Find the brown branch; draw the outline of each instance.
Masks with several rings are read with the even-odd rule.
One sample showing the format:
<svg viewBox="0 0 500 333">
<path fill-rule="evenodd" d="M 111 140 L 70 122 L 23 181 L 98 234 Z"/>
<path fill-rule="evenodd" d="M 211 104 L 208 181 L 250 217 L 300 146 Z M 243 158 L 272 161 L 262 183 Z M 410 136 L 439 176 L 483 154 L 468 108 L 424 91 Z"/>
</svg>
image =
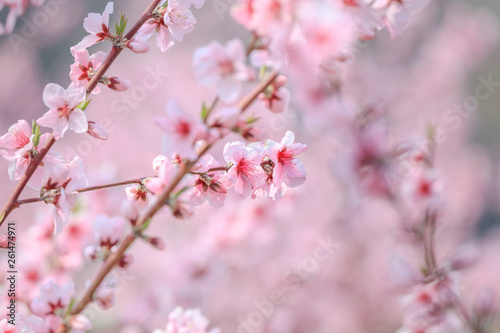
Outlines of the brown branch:
<svg viewBox="0 0 500 333">
<path fill-rule="evenodd" d="M 82 298 L 71 311 L 71 315 L 75 315 L 81 313 L 92 300 L 95 292 L 106 277 L 117 264 L 125 253 L 138 237 L 137 233 L 131 232 L 124 240 L 115 252 L 110 255 L 103 264 L 89 287 Z M 214 145 L 206 143 L 199 148 L 197 155 L 198 157 L 194 160 L 185 162 L 180 169 L 170 184 L 158 197 L 155 203 L 151 206 L 146 211 L 136 224 L 137 230 L 142 230 L 143 228 L 167 202 L 175 188 L 198 160 Z M 277 72 L 274 71 L 263 81 L 245 98 L 238 104 L 243 113 L 248 108 L 261 92 L 265 90 L 277 77 Z"/>
</svg>

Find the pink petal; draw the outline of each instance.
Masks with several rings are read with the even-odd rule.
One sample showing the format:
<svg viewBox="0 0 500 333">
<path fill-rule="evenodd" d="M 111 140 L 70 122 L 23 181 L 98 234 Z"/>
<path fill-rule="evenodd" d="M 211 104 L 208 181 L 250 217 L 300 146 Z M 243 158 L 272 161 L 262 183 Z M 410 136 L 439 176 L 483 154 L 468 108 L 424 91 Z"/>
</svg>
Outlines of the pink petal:
<svg viewBox="0 0 500 333">
<path fill-rule="evenodd" d="M 48 83 L 44 89 L 43 94 L 43 100 L 46 106 L 52 109 L 57 109 L 65 105 L 65 98 L 64 100 L 65 93 L 65 89 L 59 85 L 54 83 Z"/>
<path fill-rule="evenodd" d="M 86 115 L 84 111 L 78 109 L 74 109 L 69 116 L 68 123 L 68 127 L 69 129 L 74 131 L 77 133 L 83 133 L 87 131 L 88 129 L 88 124 Z"/>
</svg>

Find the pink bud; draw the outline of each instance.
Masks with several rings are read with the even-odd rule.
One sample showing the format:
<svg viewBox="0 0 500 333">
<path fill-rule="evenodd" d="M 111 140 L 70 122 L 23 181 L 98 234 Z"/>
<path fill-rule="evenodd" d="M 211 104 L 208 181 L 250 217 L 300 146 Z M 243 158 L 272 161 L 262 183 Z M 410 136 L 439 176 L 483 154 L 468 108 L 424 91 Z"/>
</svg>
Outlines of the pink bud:
<svg viewBox="0 0 500 333">
<path fill-rule="evenodd" d="M 92 326 L 88 318 L 82 315 L 75 315 L 70 318 L 69 323 L 72 328 L 79 331 L 85 331 L 89 330 L 93 327 Z"/>
<path fill-rule="evenodd" d="M 92 261 L 96 260 L 99 256 L 100 250 L 97 246 L 86 246 L 84 250 L 84 257 L 85 257 Z"/>
<path fill-rule="evenodd" d="M 99 290 L 96 294 L 96 295 L 95 299 L 97 303 L 101 308 L 101 309 L 106 310 L 112 307 L 115 303 L 115 298 L 114 291 L 110 289 L 104 288 L 106 289 Z"/>
<path fill-rule="evenodd" d="M 148 52 L 150 47 L 148 42 L 142 38 L 134 37 L 127 42 L 127 46 L 132 52 L 137 53 L 143 53 Z"/>
<path fill-rule="evenodd" d="M 455 254 L 450 263 L 450 270 L 459 271 L 457 270 L 462 270 L 468 268 L 473 265 L 478 261 L 478 255 L 473 249 L 467 248 L 469 249 L 463 249 L 459 252 Z"/>
<path fill-rule="evenodd" d="M 131 254 L 125 253 L 120 259 L 119 264 L 118 262 L 119 267 L 124 268 L 128 268 L 133 262 L 133 258 Z"/>
<path fill-rule="evenodd" d="M 177 218 L 181 219 L 185 219 L 190 217 L 193 215 L 194 211 L 193 207 L 189 204 L 189 203 L 177 200 L 170 204 L 171 211 L 172 209 L 172 214 Z"/>
<path fill-rule="evenodd" d="M 109 88 L 118 92 L 122 92 L 128 90 L 130 85 L 130 81 L 128 80 L 123 80 L 116 77 L 112 77 L 108 79 L 110 83 L 108 85 Z"/>
<path fill-rule="evenodd" d="M 108 139 L 108 135 L 106 131 L 99 125 L 93 121 L 88 121 L 88 129 L 87 133 L 93 137 L 100 140 L 106 140 Z"/>
<path fill-rule="evenodd" d="M 0 234 L 0 248 L 4 248 L 4 249 L 8 247 L 8 236 L 4 234 Z"/>
<path fill-rule="evenodd" d="M 157 237 L 152 237 L 148 239 L 148 242 L 154 247 L 160 250 L 162 250 L 165 248 L 165 244 L 162 239 L 161 239 Z"/>
<path fill-rule="evenodd" d="M 121 211 L 124 216 L 130 221 L 133 226 L 135 225 L 139 217 L 139 211 L 137 205 L 135 201 L 125 200 L 127 201 L 124 201 L 121 207 Z"/>
</svg>

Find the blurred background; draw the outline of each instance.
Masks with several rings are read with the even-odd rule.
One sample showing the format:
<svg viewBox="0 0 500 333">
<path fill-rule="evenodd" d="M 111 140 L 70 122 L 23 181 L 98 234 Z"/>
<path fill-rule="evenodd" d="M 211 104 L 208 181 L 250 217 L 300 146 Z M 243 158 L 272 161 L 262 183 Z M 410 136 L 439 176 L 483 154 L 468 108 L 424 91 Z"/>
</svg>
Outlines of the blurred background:
<svg viewBox="0 0 500 333">
<path fill-rule="evenodd" d="M 168 246 L 162 253 L 141 243 L 133 247 L 134 263 L 126 272 L 116 272 L 118 305 L 105 312 L 92 307 L 87 314 L 96 323 L 93 332 L 149 332 L 154 328 L 164 328 L 168 314 L 176 305 L 200 308 L 214 327 L 220 327 L 223 332 L 318 332 L 394 332 L 402 323 L 401 291 L 391 286 L 391 259 L 402 255 L 414 260 L 414 255 L 401 240 L 397 231 L 397 214 L 382 200 L 369 200 L 358 206 L 349 203 L 341 182 L 333 171 L 339 155 L 331 140 L 336 134 L 311 126 L 303 114 L 312 112 L 292 103 L 291 111 L 281 115 L 271 115 L 257 104 L 250 111 L 262 117 L 262 132 L 265 137 L 279 141 L 287 129 L 295 129 L 297 139 L 310 147 L 303 157 L 309 177 L 305 185 L 289 191 L 284 199 L 278 201 L 229 198 L 224 208 L 216 210 L 203 205 L 189 221 L 175 220 L 166 214 L 156 218 L 151 232 L 163 239 Z M 347 93 L 360 105 L 381 98 L 390 106 L 396 129 L 392 132 L 395 137 L 425 135 L 426 124 L 433 123 L 439 126 L 445 112 L 474 93 L 481 76 L 500 83 L 500 48 L 497 42 L 500 1 L 435 1 L 412 18 L 411 26 L 400 38 L 392 40 L 386 31 L 360 51 L 345 73 Z M 193 12 L 198 20 L 195 30 L 186 36 L 184 41 L 163 54 L 150 39 L 151 51 L 140 55 L 124 51 L 109 70 L 109 75 L 131 80 L 131 89 L 121 94 L 107 90 L 93 97 L 87 116 L 107 128 L 111 138 L 103 142 L 86 135 L 68 134 L 53 147 L 69 160 L 76 155 L 82 156 L 91 185 L 151 175 L 152 159 L 162 152 L 162 133 L 151 120 L 162 115 L 167 101 L 176 97 L 186 112 L 198 115 L 202 101 L 213 99 L 215 90 L 197 85 L 191 68 L 192 52 L 216 38 L 221 43 L 237 36 L 247 43 L 250 35 L 212 0 L 207 0 L 203 8 Z M 447 209 L 438 233 L 440 257 L 445 261 L 461 243 L 474 247 L 482 259 L 459 282 L 465 297 L 473 305 L 475 295 L 483 286 L 500 292 L 500 267 L 498 263 L 500 212 L 500 92 L 499 88 L 481 103 L 479 109 L 463 118 L 464 126 L 448 131 L 449 139 L 438 150 L 438 166 L 446 183 Z M 84 37 L 82 22 L 88 12 L 102 12 L 107 2 L 101 1 L 47 1 L 49 15 L 37 15 L 43 8 L 31 9 L 18 22 L 13 34 L 0 37 L 0 71 L 3 81 L 0 91 L 0 135 L 19 119 L 38 119 L 46 110 L 41 97 L 46 83 L 70 84 L 69 67 L 74 61 L 69 49 Z M 76 277 L 78 294 L 98 267 L 68 250 L 68 242 L 75 241 L 70 234 L 60 236 L 47 251 L 56 251 L 61 263 L 36 263 L 37 238 L 51 227 L 50 209 L 41 202 L 13 212 L 10 218 L 18 223 L 20 263 L 28 272 L 35 267 L 41 277 L 48 271 L 63 283 L 69 272 Z M 125 193 L 123 188 L 82 194 L 79 209 L 70 222 L 81 242 L 92 243 L 92 217 L 100 213 L 117 215 Z M 114 19 L 123 11 L 133 23 L 147 5 L 146 1 L 116 0 Z M 8 179 L 6 160 L 0 160 L 0 203 L 4 203 L 16 184 Z M 326 250 L 326 260 L 309 263 L 318 246 Z M 156 78 L 159 85 L 147 90 L 143 81 Z M 275 292 L 283 294 L 283 302 L 269 302 Z M 211 153 L 221 161 L 222 142 Z M 39 194 L 26 189 L 22 198 L 35 197 Z M 36 288 L 26 288 L 26 297 L 36 296 Z M 91 50 L 109 50 L 106 45 L 99 44 Z M 335 243 L 333 250 L 323 244 Z M 34 279 L 33 286 L 45 281 Z M 289 277 L 302 276 L 296 281 Z"/>
</svg>

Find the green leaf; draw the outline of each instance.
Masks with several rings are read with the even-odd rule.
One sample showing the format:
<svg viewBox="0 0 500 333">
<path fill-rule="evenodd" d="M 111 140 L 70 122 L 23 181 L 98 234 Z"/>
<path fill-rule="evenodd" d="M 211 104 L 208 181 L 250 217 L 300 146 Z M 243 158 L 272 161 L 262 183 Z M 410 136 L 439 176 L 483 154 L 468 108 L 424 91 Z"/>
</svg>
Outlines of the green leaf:
<svg viewBox="0 0 500 333">
<path fill-rule="evenodd" d="M 259 120 L 261 118 L 259 117 L 254 117 L 253 115 L 251 116 L 248 118 L 247 117 L 246 124 L 251 124 Z"/>
<path fill-rule="evenodd" d="M 82 109 L 80 110 L 85 111 L 91 101 L 91 99 L 87 100 L 84 100 L 86 101 L 80 103 L 76 108 L 78 109 Z"/>
<path fill-rule="evenodd" d="M 3 222 L 5 216 L 5 212 L 2 212 L 1 216 L 0 214 L 0 223 Z"/>
<path fill-rule="evenodd" d="M 32 125 L 32 134 L 34 135 L 33 139 L 33 143 L 36 148 L 39 144 L 40 136 L 41 136 L 40 127 L 35 121 L 36 120 L 33 120 Z"/>
<path fill-rule="evenodd" d="M 209 110 L 206 105 L 205 102 L 203 102 L 201 114 L 201 117 L 203 121 L 206 121 L 206 119 L 208 116 L 208 112 Z"/>
<path fill-rule="evenodd" d="M 120 12 L 120 18 L 119 23 L 115 23 L 115 29 L 117 37 L 121 39 L 124 33 L 128 20 L 126 16 L 124 14 Z"/>
</svg>

